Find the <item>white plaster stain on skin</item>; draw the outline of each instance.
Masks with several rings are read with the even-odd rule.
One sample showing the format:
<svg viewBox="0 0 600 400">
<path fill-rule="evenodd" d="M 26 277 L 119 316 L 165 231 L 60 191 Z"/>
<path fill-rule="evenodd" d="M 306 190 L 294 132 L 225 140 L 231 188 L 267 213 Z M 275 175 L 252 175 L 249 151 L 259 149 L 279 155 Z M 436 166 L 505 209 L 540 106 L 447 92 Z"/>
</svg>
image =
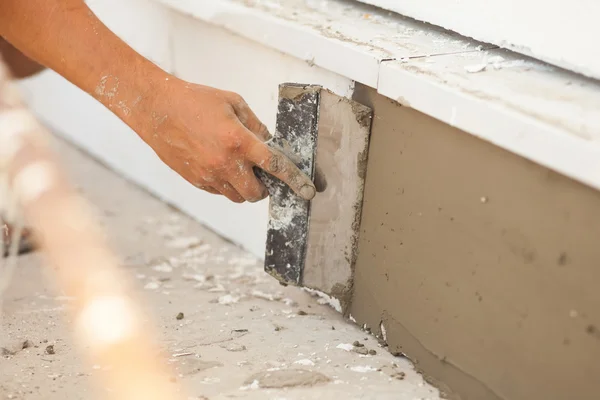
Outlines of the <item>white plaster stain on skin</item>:
<svg viewBox="0 0 600 400">
<path fill-rule="evenodd" d="M 116 107 L 122 111 L 125 116 L 129 116 L 131 114 L 131 110 L 124 101 L 119 101 L 116 106 Z"/>
<path fill-rule="evenodd" d="M 132 108 L 136 107 L 141 101 L 143 99 L 142 96 L 138 96 L 133 102 L 132 104 Z"/>
<path fill-rule="evenodd" d="M 110 98 L 114 98 L 118 94 L 119 82 L 119 78 L 112 75 L 107 75 L 102 77 L 98 85 L 95 90 L 95 93 L 99 96 L 104 96 Z"/>
<path fill-rule="evenodd" d="M 164 115 L 160 116 L 157 114 L 153 112 L 152 115 L 153 120 L 153 124 L 154 128 L 158 128 L 159 127 L 168 119 L 168 115 Z"/>
</svg>

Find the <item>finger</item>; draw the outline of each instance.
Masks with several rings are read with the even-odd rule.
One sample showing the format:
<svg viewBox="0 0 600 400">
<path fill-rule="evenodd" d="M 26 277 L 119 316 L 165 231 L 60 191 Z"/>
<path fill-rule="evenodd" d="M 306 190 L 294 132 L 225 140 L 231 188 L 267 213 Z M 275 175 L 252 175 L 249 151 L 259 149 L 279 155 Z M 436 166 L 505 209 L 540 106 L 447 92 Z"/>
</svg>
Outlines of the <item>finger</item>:
<svg viewBox="0 0 600 400">
<path fill-rule="evenodd" d="M 230 179 L 230 182 L 238 193 L 247 201 L 252 202 L 257 202 L 267 197 L 268 191 L 264 185 L 256 176 L 252 171 L 252 166 L 248 166 L 239 171 L 234 178 Z"/>
<path fill-rule="evenodd" d="M 247 154 L 249 160 L 253 162 L 258 166 L 287 184 L 292 190 L 306 200 L 310 200 L 316 195 L 316 189 L 310 178 L 303 173 L 293 162 L 282 153 L 269 147 L 263 143 L 257 141 L 249 150 Z"/>
<path fill-rule="evenodd" d="M 235 95 L 233 97 L 232 104 L 233 108 L 238 118 L 242 124 L 262 141 L 267 141 L 271 136 L 265 125 L 261 122 L 242 97 Z"/>
<path fill-rule="evenodd" d="M 217 195 L 221 195 L 221 193 L 217 190 L 210 186 L 206 185 L 196 185 L 196 187 L 200 189 L 209 193 Z"/>
<path fill-rule="evenodd" d="M 223 183 L 216 185 L 212 186 L 216 189 L 223 195 L 233 202 L 238 203 L 242 203 L 246 200 L 228 183 L 224 182 Z"/>
</svg>

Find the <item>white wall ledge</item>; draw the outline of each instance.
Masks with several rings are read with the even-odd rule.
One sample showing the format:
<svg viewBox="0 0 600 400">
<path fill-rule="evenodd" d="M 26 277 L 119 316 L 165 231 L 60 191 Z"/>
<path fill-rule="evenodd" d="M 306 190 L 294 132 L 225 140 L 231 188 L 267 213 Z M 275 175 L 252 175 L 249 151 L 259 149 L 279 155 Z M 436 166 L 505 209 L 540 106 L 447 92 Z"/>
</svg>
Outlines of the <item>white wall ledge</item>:
<svg viewBox="0 0 600 400">
<path fill-rule="evenodd" d="M 357 3 L 338 0 L 219 0 L 155 0 L 175 10 L 228 30 L 259 43 L 377 89 L 379 93 L 526 158 L 600 190 L 600 84 L 596 82 L 505 50 L 501 50 L 401 16 Z"/>
<path fill-rule="evenodd" d="M 600 27 L 597 22 L 597 18 L 600 13 L 600 3 L 596 0 L 574 0 L 567 2 L 558 0 L 440 0 L 357 0 L 363 3 L 371 4 L 415 19 L 433 24 L 481 41 L 494 44 L 600 80 L 600 47 L 593 45 L 594 38 L 600 36 Z"/>
</svg>

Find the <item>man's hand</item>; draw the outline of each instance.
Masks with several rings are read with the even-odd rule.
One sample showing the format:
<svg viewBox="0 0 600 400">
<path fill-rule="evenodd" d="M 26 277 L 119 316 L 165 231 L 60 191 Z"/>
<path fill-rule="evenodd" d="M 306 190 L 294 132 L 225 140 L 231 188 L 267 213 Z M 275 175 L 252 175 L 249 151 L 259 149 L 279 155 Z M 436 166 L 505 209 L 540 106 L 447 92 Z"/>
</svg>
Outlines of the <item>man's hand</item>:
<svg viewBox="0 0 600 400">
<path fill-rule="evenodd" d="M 139 114 L 128 122 L 166 164 L 195 186 L 211 193 L 224 195 L 234 202 L 259 201 L 268 195 L 266 188 L 256 177 L 253 170 L 256 165 L 285 182 L 298 194 L 309 201 L 315 194 L 315 185 L 287 157 L 263 143 L 270 137 L 268 131 L 239 95 L 205 86 L 195 85 L 171 77 L 164 80 L 164 84 L 149 101 L 149 112 Z"/>
<path fill-rule="evenodd" d="M 252 168 L 256 166 L 281 179 L 305 199 L 311 199 L 315 193 L 314 185 L 291 161 L 282 154 L 270 149 L 262 142 L 269 134 L 239 95 L 203 86 L 189 84 L 171 76 L 137 53 L 100 22 L 82 0 L 1 0 L 0 5 L 0 34 L 31 59 L 54 70 L 71 82 L 97 99 L 137 132 L 144 141 L 149 144 L 163 161 L 192 184 L 211 193 L 220 193 L 237 202 L 260 200 L 266 196 L 266 190 L 254 175 Z"/>
</svg>

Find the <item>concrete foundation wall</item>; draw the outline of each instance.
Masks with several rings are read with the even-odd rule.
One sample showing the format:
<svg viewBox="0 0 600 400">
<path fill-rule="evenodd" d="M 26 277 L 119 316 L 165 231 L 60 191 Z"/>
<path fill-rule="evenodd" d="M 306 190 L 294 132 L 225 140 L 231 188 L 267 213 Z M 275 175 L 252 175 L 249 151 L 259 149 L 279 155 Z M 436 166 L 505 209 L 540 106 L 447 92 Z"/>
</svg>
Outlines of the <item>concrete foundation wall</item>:
<svg viewBox="0 0 600 400">
<path fill-rule="evenodd" d="M 433 381 L 456 396 L 467 400 L 596 399 L 600 386 L 600 292 L 597 288 L 600 277 L 600 193 L 527 161 L 366 89 L 359 89 L 356 98 L 375 109 L 368 165 L 359 251 L 351 312 L 355 319 L 387 339 L 391 351 L 406 354 Z"/>
</svg>

